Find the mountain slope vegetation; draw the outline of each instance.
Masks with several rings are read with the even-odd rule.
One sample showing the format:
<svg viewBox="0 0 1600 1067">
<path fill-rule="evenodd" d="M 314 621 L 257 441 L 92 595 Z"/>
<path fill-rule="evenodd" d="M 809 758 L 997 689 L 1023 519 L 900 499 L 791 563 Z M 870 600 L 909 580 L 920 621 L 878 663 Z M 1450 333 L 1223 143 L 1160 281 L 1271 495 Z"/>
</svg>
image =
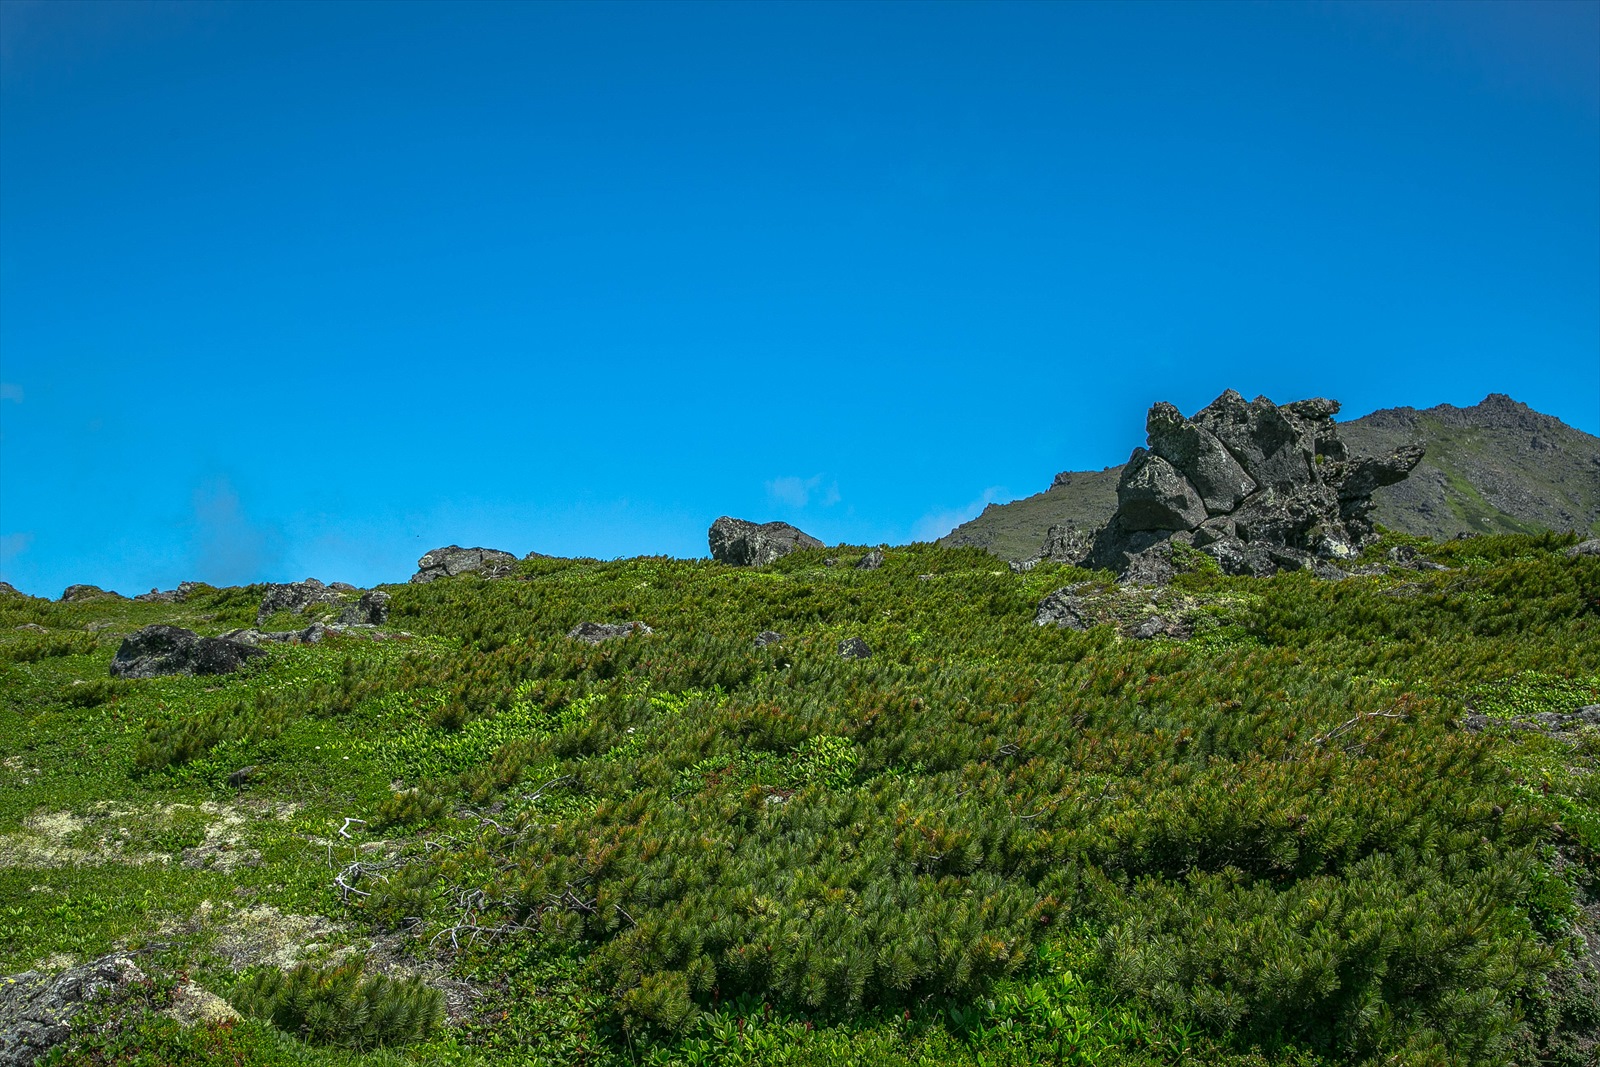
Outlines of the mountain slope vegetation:
<svg viewBox="0 0 1600 1067">
<path fill-rule="evenodd" d="M 194 589 L 181 604 L 0 596 L 0 706 L 6 742 L 0 789 L 0 972 L 58 966 L 121 948 L 156 978 L 79 1029 L 52 1063 L 443 1064 L 1582 1064 L 1592 1057 L 1600 854 L 1594 726 L 1528 727 L 1600 701 L 1600 560 L 1568 553 L 1573 537 L 1505 535 L 1434 544 L 1394 537 L 1368 550 L 1373 561 L 1401 542 L 1440 567 L 1319 581 L 1304 573 L 1229 579 L 1201 560 L 1163 591 L 1117 586 L 1106 576 L 1047 563 L 1015 575 L 982 551 L 925 545 L 888 550 L 878 570 L 848 566 L 864 549 L 803 550 L 760 570 L 684 560 L 525 560 L 499 581 L 471 575 L 391 588 L 390 639 L 332 633 L 316 645 L 279 644 L 235 674 L 112 681 L 106 671 L 123 634 L 158 621 L 213 634 L 253 623 L 264 589 Z M 233 1000 L 244 1019 L 189 1029 L 160 1014 L 180 973 Z M 1066 584 L 1105 605 L 1105 621 L 1081 631 L 1034 624 L 1039 599 Z M 1131 625 L 1159 611 L 1184 613 L 1193 638 L 1132 640 Z M 651 629 L 593 644 L 567 636 L 579 623 L 639 621 Z M 363 1030 L 341 1027 L 337 1005 L 360 1005 Z M 840 655 L 849 638 L 866 642 L 869 658 Z"/>
</svg>

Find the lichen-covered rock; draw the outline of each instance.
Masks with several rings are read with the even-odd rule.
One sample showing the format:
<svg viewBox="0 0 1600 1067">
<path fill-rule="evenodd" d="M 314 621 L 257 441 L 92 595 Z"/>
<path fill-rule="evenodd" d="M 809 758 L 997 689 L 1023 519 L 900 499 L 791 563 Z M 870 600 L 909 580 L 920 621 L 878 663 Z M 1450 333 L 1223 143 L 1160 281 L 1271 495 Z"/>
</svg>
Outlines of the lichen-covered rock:
<svg viewBox="0 0 1600 1067">
<path fill-rule="evenodd" d="M 269 585 L 257 612 L 257 626 L 261 625 L 272 615 L 282 610 L 297 614 L 312 606 L 320 604 L 336 605 L 343 601 L 340 591 L 314 578 L 308 578 L 301 582 Z"/>
<path fill-rule="evenodd" d="M 245 643 L 225 638 L 202 637 L 192 631 L 171 625 L 157 624 L 138 629 L 123 640 L 110 666 L 110 676 L 131 679 L 180 674 L 191 675 L 210 675 L 227 673 L 237 670 L 249 660 L 264 654 L 262 650 Z"/>
<path fill-rule="evenodd" d="M 362 625 L 380 626 L 387 622 L 389 614 L 391 597 L 389 593 L 381 590 L 371 590 L 363 593 L 356 603 L 344 605 L 337 621 L 343 626 Z"/>
<path fill-rule="evenodd" d="M 1568 558 L 1591 557 L 1600 556 L 1600 539 L 1588 539 L 1568 548 L 1564 553 Z"/>
<path fill-rule="evenodd" d="M 30 972 L 0 978 L 0 1067 L 30 1067 L 70 1036 L 70 1019 L 96 998 L 145 977 L 126 955 L 112 954 L 54 975 Z"/>
<path fill-rule="evenodd" d="M 880 550 L 874 549 L 854 564 L 854 569 L 874 570 L 882 567 L 884 560 L 884 553 Z"/>
<path fill-rule="evenodd" d="M 650 634 L 654 630 L 641 621 L 609 624 L 592 622 L 581 622 L 566 634 L 568 638 L 595 645 L 607 640 L 631 636 L 635 633 Z"/>
<path fill-rule="evenodd" d="M 869 658 L 872 654 L 870 648 L 861 637 L 851 637 L 840 641 L 838 648 L 838 653 L 842 658 L 854 660 Z"/>
<path fill-rule="evenodd" d="M 822 542 L 788 523 L 780 522 L 757 523 L 722 515 L 710 526 L 708 533 L 710 555 L 717 561 L 736 566 L 764 566 L 798 549 L 823 547 Z"/>
<path fill-rule="evenodd" d="M 467 573 L 478 573 L 480 577 L 492 579 L 505 577 L 513 573 L 517 557 L 511 553 L 482 547 L 464 548 L 454 545 L 433 549 L 418 559 L 418 571 L 410 578 L 410 583 L 423 583 Z"/>
<path fill-rule="evenodd" d="M 1035 623 L 1040 626 L 1053 625 L 1061 628 L 1084 632 L 1094 625 L 1096 621 L 1086 604 L 1077 593 L 1079 587 L 1071 586 L 1055 590 L 1042 599 L 1036 611 Z"/>
<path fill-rule="evenodd" d="M 754 643 L 756 647 L 765 647 L 779 643 L 783 640 L 783 635 L 775 631 L 763 631 L 756 636 Z"/>
</svg>

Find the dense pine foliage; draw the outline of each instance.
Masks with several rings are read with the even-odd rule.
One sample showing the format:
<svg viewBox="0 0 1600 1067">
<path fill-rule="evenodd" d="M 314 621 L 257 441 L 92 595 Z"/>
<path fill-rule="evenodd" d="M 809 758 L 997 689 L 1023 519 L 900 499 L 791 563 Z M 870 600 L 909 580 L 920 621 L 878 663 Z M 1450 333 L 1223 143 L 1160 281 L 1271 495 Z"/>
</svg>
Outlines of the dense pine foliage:
<svg viewBox="0 0 1600 1067">
<path fill-rule="evenodd" d="M 333 638 L 317 648 L 273 648 L 270 665 L 228 679 L 47 686 L 41 665 L 110 655 L 66 616 L 88 609 L 8 597 L 0 606 L 0 630 L 31 621 L 51 630 L 8 638 L 8 712 L 34 724 L 128 707 L 116 771 L 132 788 L 230 796 L 229 774 L 251 765 L 250 791 L 322 810 L 321 908 L 491 991 L 477 1015 L 413 1055 L 462 1062 L 846 1062 L 846 1050 L 883 1062 L 1583 1064 L 1597 1020 L 1577 929 L 1600 889 L 1596 732 L 1513 729 L 1513 719 L 1600 702 L 1600 561 L 1565 557 L 1566 538 L 1488 537 L 1424 548 L 1449 569 L 1322 582 L 1300 573 L 1259 581 L 1194 571 L 1160 594 L 1114 588 L 1106 577 L 1048 565 L 1018 576 L 973 549 L 891 548 L 881 570 L 854 571 L 849 549 L 798 553 L 758 572 L 691 560 L 526 561 L 515 579 L 393 587 L 392 627 L 412 640 Z M 327 1030 L 325 1001 L 366 997 L 358 963 L 341 971 L 252 969 L 233 1000 L 293 1033 Z M 1047 591 L 1081 581 L 1125 618 L 1181 610 L 1195 625 L 1192 640 L 1131 640 L 1109 624 L 1081 632 L 1033 625 L 1034 606 Z M 254 609 L 247 596 L 217 590 L 186 604 L 216 633 Z M 564 636 L 577 623 L 639 620 L 655 631 L 590 646 Z M 389 1039 L 329 1032 L 322 1040 L 368 1047 Z M 841 659 L 838 644 L 860 636 L 872 657 Z M 163 605 L 117 608 L 155 622 Z M 1470 713 L 1490 715 L 1488 730 L 1463 729 Z M 368 998 L 422 995 L 390 984 Z"/>
</svg>

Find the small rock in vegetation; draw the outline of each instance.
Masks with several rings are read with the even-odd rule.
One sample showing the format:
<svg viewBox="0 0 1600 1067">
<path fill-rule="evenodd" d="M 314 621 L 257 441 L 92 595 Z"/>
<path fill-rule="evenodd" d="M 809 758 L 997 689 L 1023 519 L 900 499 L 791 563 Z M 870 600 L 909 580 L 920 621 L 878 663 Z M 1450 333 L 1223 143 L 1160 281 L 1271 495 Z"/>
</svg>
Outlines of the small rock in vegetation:
<svg viewBox="0 0 1600 1067">
<path fill-rule="evenodd" d="M 490 579 L 506 577 L 513 572 L 517 557 L 510 552 L 480 547 L 464 548 L 454 545 L 433 549 L 418 559 L 418 571 L 409 579 L 414 585 L 467 573 L 478 573 L 481 577 Z"/>
<path fill-rule="evenodd" d="M 391 595 L 383 590 L 372 590 L 364 593 L 356 603 L 346 605 L 341 612 L 338 619 L 339 624 L 347 626 L 358 625 L 380 626 L 387 622 L 389 614 Z"/>
<path fill-rule="evenodd" d="M 755 639 L 755 643 L 756 647 L 764 647 L 778 643 L 783 640 L 783 635 L 775 631 L 766 630 L 759 633 Z"/>
<path fill-rule="evenodd" d="M 640 621 L 609 624 L 592 622 L 580 623 L 567 633 L 567 638 L 583 641 L 592 645 L 596 645 L 606 640 L 631 636 L 635 632 L 645 634 L 653 633 L 652 628 Z"/>
<path fill-rule="evenodd" d="M 1565 554 L 1568 558 L 1591 557 L 1600 556 L 1600 538 L 1586 540 L 1567 549 Z"/>
<path fill-rule="evenodd" d="M 764 566 L 798 549 L 823 547 L 821 541 L 785 522 L 769 522 L 764 525 L 723 515 L 714 522 L 708 532 L 710 555 L 717 561 L 736 566 Z"/>
<path fill-rule="evenodd" d="M 1062 628 L 1080 631 L 1088 630 L 1096 621 L 1081 598 L 1076 594 L 1077 586 L 1058 589 L 1047 595 L 1040 603 L 1036 611 L 1035 622 L 1038 626 L 1053 625 Z"/>
<path fill-rule="evenodd" d="M 838 648 L 839 655 L 846 659 L 858 660 L 868 658 L 872 655 L 871 650 L 864 640 L 859 637 L 850 637 L 840 642 Z"/>
<path fill-rule="evenodd" d="M 262 650 L 245 643 L 224 638 L 208 638 L 179 627 L 157 624 L 136 631 L 123 640 L 110 666 L 110 675 L 123 678 L 146 678 L 173 674 L 204 675 L 228 673 L 238 669 L 250 659 L 264 654 Z"/>
<path fill-rule="evenodd" d="M 884 561 L 884 552 L 875 548 L 855 564 L 855 569 L 864 570 L 880 569 Z"/>
</svg>

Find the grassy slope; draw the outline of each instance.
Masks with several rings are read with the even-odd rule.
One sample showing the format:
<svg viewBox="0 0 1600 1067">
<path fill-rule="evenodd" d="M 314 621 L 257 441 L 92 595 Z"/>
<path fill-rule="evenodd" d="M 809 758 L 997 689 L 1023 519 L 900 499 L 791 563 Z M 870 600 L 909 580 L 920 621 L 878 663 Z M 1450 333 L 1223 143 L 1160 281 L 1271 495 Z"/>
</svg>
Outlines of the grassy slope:
<svg viewBox="0 0 1600 1067">
<path fill-rule="evenodd" d="M 216 632 L 254 619 L 254 591 L 209 592 L 184 605 L 1 600 L 0 973 L 133 947 L 156 975 L 185 971 L 225 993 L 241 968 L 364 950 L 377 968 L 421 973 L 459 993 L 456 1023 L 425 1044 L 357 1055 L 298 1044 L 257 1021 L 189 1032 L 148 1014 L 84 1039 L 74 1057 L 124 1063 L 1358 1063 L 1503 1063 L 1584 1023 L 1538 992 L 1596 875 L 1595 739 L 1574 746 L 1526 733 L 1467 735 L 1452 725 L 1465 709 L 1559 711 L 1600 698 L 1600 564 L 1562 559 L 1549 543 L 1511 537 L 1433 548 L 1456 570 L 1334 583 L 1188 576 L 1173 593 L 1200 621 L 1193 642 L 1127 642 L 1105 626 L 1084 634 L 1033 627 L 1033 603 L 1080 572 L 1048 567 L 1015 577 L 978 552 L 923 547 L 891 551 L 881 572 L 824 567 L 817 551 L 757 572 L 669 560 L 523 563 L 522 580 L 395 587 L 395 624 L 418 639 L 274 648 L 266 667 L 224 678 L 102 683 L 121 632 L 158 620 Z M 561 636 L 579 620 L 645 619 L 657 633 L 588 649 Z M 217 721 L 221 740 L 188 762 L 159 766 L 174 724 Z M 434 935 L 462 921 L 517 929 L 448 952 Z M 343 903 L 332 876 L 356 859 L 383 867 Z M 858 634 L 874 648 L 869 661 L 839 660 L 836 642 Z M 788 637 L 758 651 L 750 638 L 769 627 Z M 259 771 L 239 790 L 225 778 L 245 764 Z M 1137 616 L 1144 597 L 1105 593 Z"/>
<path fill-rule="evenodd" d="M 1100 471 L 1064 473 L 1048 491 L 1002 505 L 990 505 L 983 513 L 953 530 L 938 542 L 951 547 L 976 547 L 1008 561 L 1026 559 L 1037 553 L 1052 525 L 1071 522 L 1086 530 L 1092 530 L 1108 521 L 1116 509 L 1116 485 L 1123 467 L 1117 466 Z"/>
</svg>

